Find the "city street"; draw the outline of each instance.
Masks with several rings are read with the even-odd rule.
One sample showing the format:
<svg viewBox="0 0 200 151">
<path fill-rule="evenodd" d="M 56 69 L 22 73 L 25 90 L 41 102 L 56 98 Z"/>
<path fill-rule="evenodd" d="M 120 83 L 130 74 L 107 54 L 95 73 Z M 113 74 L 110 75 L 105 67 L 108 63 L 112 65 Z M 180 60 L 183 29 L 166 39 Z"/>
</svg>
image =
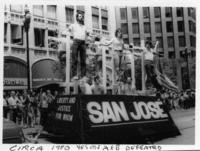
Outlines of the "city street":
<svg viewBox="0 0 200 151">
<path fill-rule="evenodd" d="M 154 143 L 163 145 L 172 144 L 176 145 L 177 144 L 187 145 L 191 145 L 195 143 L 195 110 L 193 107 L 192 109 L 184 110 L 180 109 L 175 111 L 171 111 L 170 113 L 174 121 L 179 129 L 181 133 L 181 135 L 176 137 L 164 139 Z M 60 139 L 48 134 L 44 132 L 41 135 L 37 141 L 37 143 L 42 144 L 55 143 L 60 143 L 59 140 L 62 140 L 62 138 Z M 35 128 L 24 129 L 25 136 L 29 139 L 30 135 L 27 135 L 36 132 L 40 127 L 38 126 Z M 36 143 L 35 141 L 30 141 L 32 142 L 26 141 L 26 143 Z"/>
<path fill-rule="evenodd" d="M 175 144 L 189 145 L 193 145 L 195 142 L 195 110 L 193 107 L 192 109 L 186 110 L 171 111 L 171 115 L 176 125 L 179 129 L 181 133 L 181 135 L 176 137 L 172 138 L 165 139 L 155 143 L 156 144 L 164 144 L 162 145 L 172 144 L 177 145 Z"/>
</svg>

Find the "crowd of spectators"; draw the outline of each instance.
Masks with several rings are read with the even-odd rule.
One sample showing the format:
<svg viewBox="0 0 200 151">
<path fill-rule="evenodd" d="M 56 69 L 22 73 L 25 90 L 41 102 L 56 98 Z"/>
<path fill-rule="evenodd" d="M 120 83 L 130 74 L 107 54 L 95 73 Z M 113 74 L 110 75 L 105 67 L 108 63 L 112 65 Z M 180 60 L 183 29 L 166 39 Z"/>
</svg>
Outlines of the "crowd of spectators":
<svg viewBox="0 0 200 151">
<path fill-rule="evenodd" d="M 20 91 L 4 91 L 3 96 L 3 114 L 4 118 L 8 119 L 13 121 L 24 128 L 33 127 L 36 125 L 44 125 L 46 121 L 47 117 L 48 109 L 48 105 L 53 102 L 58 93 L 57 91 L 54 91 L 53 95 L 50 90 L 43 91 L 42 88 L 39 92 L 33 91 L 25 91 L 27 90 Z"/>
<path fill-rule="evenodd" d="M 29 91 L 27 92 L 26 90 L 22 91 L 4 91 L 3 96 L 3 114 L 4 118 L 9 119 L 20 125 L 25 128 L 32 127 L 36 125 L 41 125 L 45 126 L 48 113 L 49 111 L 49 106 L 53 103 L 55 99 L 58 94 L 58 91 L 50 92 L 52 91 L 48 90 L 45 91 L 41 89 L 38 91 Z M 193 90 L 189 90 L 177 92 L 172 91 L 165 89 L 160 90 L 162 91 L 157 91 L 157 96 L 166 106 L 169 110 L 174 110 L 183 109 L 183 110 L 195 107 L 195 91 Z M 80 85 L 80 89 L 83 95 L 84 94 L 104 94 L 103 89 L 103 88 L 100 84 L 100 79 L 98 76 L 94 78 L 94 84 L 88 88 L 89 87 L 87 82 L 83 82 L 84 80 L 82 81 L 82 85 Z M 129 82 L 126 87 L 128 89 L 124 90 L 128 93 L 129 91 L 132 92 L 131 83 Z M 83 86 L 87 84 L 87 87 Z M 129 95 L 131 94 L 129 94 L 124 93 L 124 94 Z"/>
<path fill-rule="evenodd" d="M 183 90 L 179 92 L 175 92 L 170 90 L 162 89 L 162 90 L 157 92 L 157 95 L 162 102 L 164 102 L 168 109 L 171 110 L 184 109 L 182 110 L 188 109 L 194 107 L 195 107 L 195 91 L 190 89 L 186 90 Z"/>
</svg>

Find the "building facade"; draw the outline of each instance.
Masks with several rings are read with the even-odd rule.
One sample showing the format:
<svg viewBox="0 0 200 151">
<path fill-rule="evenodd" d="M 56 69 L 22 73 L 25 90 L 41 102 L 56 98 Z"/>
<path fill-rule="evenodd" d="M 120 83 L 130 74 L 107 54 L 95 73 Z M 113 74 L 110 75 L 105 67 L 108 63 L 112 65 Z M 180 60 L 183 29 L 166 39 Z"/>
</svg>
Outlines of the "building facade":
<svg viewBox="0 0 200 151">
<path fill-rule="evenodd" d="M 32 88 L 37 88 L 45 85 L 52 84 L 59 84 L 63 82 L 63 78 L 59 71 L 58 66 L 55 65 L 58 61 L 58 52 L 63 48 L 55 43 L 56 39 L 59 39 L 67 36 L 65 31 L 66 31 L 70 24 L 74 23 L 76 16 L 76 11 L 82 11 L 85 15 L 85 26 L 96 34 L 105 37 L 110 37 L 114 31 L 116 27 L 115 20 L 115 10 L 110 7 L 87 6 L 51 5 L 28 5 L 31 15 L 31 19 L 29 33 L 29 42 L 30 64 L 30 69 L 31 71 L 30 75 L 31 83 Z M 27 66 L 26 35 L 24 29 L 23 23 L 24 17 L 24 5 L 6 5 L 4 11 L 4 90 L 13 89 L 23 89 L 27 88 Z"/>
<path fill-rule="evenodd" d="M 170 78 L 174 82 L 182 89 L 186 89 L 190 87 L 195 89 L 195 75 L 196 41 L 196 12 L 195 8 L 179 7 L 115 7 L 116 19 L 117 28 L 121 28 L 123 33 L 123 38 L 125 43 L 132 43 L 135 45 L 140 45 L 140 40 L 144 40 L 159 41 L 158 50 L 164 53 L 163 57 L 160 58 L 162 67 L 164 71 Z"/>
</svg>

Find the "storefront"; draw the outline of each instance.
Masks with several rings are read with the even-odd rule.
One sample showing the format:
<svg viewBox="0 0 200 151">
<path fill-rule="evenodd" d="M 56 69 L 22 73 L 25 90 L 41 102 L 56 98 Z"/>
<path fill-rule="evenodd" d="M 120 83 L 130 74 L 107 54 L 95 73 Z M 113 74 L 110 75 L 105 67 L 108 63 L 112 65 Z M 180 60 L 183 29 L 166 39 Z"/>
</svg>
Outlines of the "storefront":
<svg viewBox="0 0 200 151">
<path fill-rule="evenodd" d="M 4 77 L 3 82 L 4 90 L 20 90 L 27 89 L 27 73 L 26 62 L 18 58 L 9 56 L 10 57 L 4 57 Z"/>
</svg>

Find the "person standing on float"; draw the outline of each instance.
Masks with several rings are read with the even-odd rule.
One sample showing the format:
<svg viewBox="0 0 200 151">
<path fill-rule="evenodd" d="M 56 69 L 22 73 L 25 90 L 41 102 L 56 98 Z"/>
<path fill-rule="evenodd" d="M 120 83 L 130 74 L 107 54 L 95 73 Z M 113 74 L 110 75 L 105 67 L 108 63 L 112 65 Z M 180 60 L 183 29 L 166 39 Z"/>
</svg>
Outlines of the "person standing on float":
<svg viewBox="0 0 200 151">
<path fill-rule="evenodd" d="M 88 34 L 89 36 L 89 31 L 86 30 L 86 26 L 84 24 L 84 14 L 80 12 L 77 12 L 76 18 L 76 22 L 69 27 L 69 31 L 70 31 L 73 37 L 72 54 L 72 78 L 75 78 L 73 77 L 78 76 L 78 78 L 80 78 L 79 76 L 83 77 L 86 75 L 86 46 L 85 41 L 87 37 Z M 80 53 L 80 60 L 81 66 L 80 71 L 81 71 L 80 75 L 78 75 L 77 71 L 78 65 L 78 56 Z"/>
<path fill-rule="evenodd" d="M 157 89 L 159 89 L 157 90 L 161 89 L 161 87 L 158 82 L 156 78 L 158 76 L 155 74 L 154 61 L 154 54 L 156 54 L 156 52 L 153 48 L 152 50 L 153 47 L 151 42 L 150 41 L 146 41 L 145 44 L 145 48 L 147 49 L 144 49 L 144 59 L 145 69 L 147 76 L 146 85 L 147 89 L 149 89 L 151 84 Z"/>
<path fill-rule="evenodd" d="M 109 41 L 104 44 L 100 44 L 106 46 L 112 45 L 111 46 L 113 50 L 114 66 L 114 72 L 115 76 L 114 77 L 117 77 L 117 72 L 120 70 L 122 62 L 121 59 L 122 61 L 122 54 L 124 47 L 124 43 L 122 37 L 122 32 L 120 28 L 116 29 L 115 33 L 115 37 L 113 38 Z M 116 82 L 116 78 L 115 79 L 114 81 Z"/>
</svg>

